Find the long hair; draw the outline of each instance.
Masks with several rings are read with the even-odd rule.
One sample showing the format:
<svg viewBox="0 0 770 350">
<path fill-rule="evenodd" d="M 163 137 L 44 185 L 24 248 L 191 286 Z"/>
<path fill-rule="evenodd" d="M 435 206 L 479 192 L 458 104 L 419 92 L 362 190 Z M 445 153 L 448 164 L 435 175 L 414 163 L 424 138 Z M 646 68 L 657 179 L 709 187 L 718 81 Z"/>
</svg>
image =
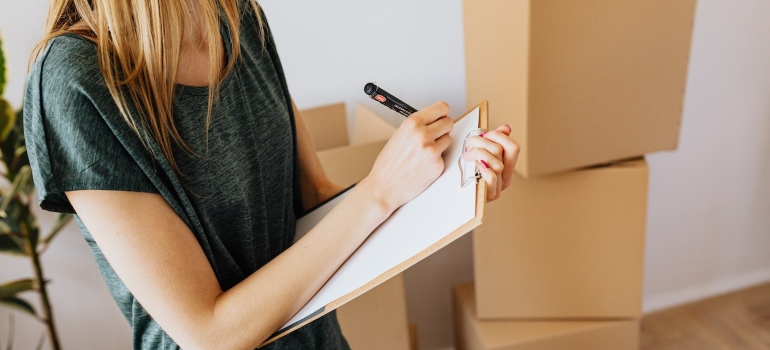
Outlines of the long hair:
<svg viewBox="0 0 770 350">
<path fill-rule="evenodd" d="M 139 115 L 139 120 L 153 136 L 174 171 L 180 173 L 172 152 L 173 142 L 185 151 L 194 154 L 177 131 L 172 113 L 182 41 L 186 39 L 207 46 L 210 65 L 208 76 L 208 106 L 206 124 L 207 136 L 213 107 L 218 100 L 221 80 L 232 69 L 240 52 L 239 33 L 240 26 L 239 7 L 242 0 L 198 0 L 200 5 L 193 14 L 186 0 L 52 0 L 47 17 L 44 36 L 35 47 L 31 58 L 32 62 L 36 61 L 50 40 L 65 33 L 75 33 L 96 43 L 99 66 L 110 93 L 124 119 L 147 147 L 146 135 L 142 135 L 135 119 L 131 117 L 129 105 L 133 103 Z M 226 21 L 231 34 L 230 39 L 231 55 L 223 71 L 223 54 L 221 45 L 212 45 L 220 40 L 220 20 Z M 257 0 L 246 0 L 253 8 L 263 41 L 264 31 Z M 192 21 L 199 21 L 203 33 L 194 33 L 184 28 L 190 28 Z"/>
</svg>

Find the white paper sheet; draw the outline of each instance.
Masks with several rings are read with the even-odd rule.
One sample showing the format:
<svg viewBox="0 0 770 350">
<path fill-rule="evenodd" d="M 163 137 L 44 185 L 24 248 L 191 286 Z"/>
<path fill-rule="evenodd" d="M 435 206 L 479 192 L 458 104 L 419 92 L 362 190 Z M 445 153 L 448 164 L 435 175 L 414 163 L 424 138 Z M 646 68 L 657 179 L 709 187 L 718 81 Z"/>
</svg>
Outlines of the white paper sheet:
<svg viewBox="0 0 770 350">
<path fill-rule="evenodd" d="M 328 304 L 367 284 L 382 274 L 430 247 L 475 217 L 476 193 L 476 185 L 460 186 L 460 172 L 457 161 L 461 154 L 463 141 L 467 134 L 478 127 L 480 110 L 476 108 L 460 121 L 456 123 L 451 133 L 452 143 L 444 154 L 445 169 L 441 176 L 420 195 L 394 212 L 388 220 L 378 227 L 304 307 L 282 327 L 281 331 L 317 312 Z M 344 198 L 343 194 L 297 221 L 296 241 L 311 229 Z"/>
</svg>

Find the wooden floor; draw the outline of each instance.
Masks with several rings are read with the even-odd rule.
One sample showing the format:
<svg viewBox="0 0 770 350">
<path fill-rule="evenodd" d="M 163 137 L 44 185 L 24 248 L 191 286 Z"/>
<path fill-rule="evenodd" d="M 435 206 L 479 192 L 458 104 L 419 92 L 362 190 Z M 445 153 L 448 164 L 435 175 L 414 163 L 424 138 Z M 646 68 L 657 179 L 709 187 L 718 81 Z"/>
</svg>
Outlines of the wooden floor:
<svg viewBox="0 0 770 350">
<path fill-rule="evenodd" d="M 757 350 L 770 349 L 770 283 L 695 303 L 646 315 L 642 320 L 641 350 L 717 350 L 738 349 Z"/>
</svg>

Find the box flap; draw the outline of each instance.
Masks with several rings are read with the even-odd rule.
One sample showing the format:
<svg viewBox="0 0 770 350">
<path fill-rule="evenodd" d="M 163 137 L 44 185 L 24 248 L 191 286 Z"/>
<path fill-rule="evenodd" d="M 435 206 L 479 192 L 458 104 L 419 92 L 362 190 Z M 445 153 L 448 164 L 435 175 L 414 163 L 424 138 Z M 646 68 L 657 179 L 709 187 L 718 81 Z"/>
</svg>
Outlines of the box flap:
<svg viewBox="0 0 770 350">
<path fill-rule="evenodd" d="M 317 151 L 338 147 L 346 146 L 349 144 L 346 113 L 344 102 L 336 104 L 312 108 L 300 111 L 303 119 L 308 129 L 312 143 Z"/>
<path fill-rule="evenodd" d="M 353 134 L 351 144 L 354 145 L 368 143 L 385 140 L 388 140 L 395 131 L 396 127 L 379 115 L 361 103 L 357 103 Z"/>
</svg>

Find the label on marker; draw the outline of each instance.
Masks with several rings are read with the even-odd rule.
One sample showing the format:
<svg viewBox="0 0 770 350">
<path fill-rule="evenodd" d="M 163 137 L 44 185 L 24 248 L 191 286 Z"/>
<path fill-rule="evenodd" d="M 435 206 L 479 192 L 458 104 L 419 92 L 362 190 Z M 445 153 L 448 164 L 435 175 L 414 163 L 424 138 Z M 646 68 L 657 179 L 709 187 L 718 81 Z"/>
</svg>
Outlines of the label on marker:
<svg viewBox="0 0 770 350">
<path fill-rule="evenodd" d="M 383 95 L 379 95 L 379 93 L 375 98 L 376 100 L 382 103 L 385 103 L 386 99 Z"/>
</svg>

